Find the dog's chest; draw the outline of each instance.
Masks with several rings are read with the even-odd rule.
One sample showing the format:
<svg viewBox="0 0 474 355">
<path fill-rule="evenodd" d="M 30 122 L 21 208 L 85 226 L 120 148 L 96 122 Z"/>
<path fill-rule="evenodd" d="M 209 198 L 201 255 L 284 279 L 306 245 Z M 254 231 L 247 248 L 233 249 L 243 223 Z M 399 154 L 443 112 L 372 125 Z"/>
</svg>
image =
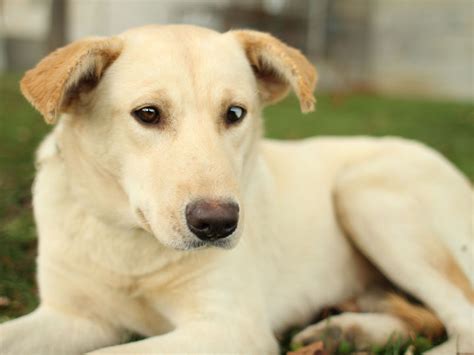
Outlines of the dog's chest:
<svg viewBox="0 0 474 355">
<path fill-rule="evenodd" d="M 271 254 L 272 262 L 268 262 L 266 275 L 262 278 L 266 284 L 266 298 L 273 329 L 278 331 L 292 325 L 309 321 L 321 308 L 334 305 L 347 300 L 353 297 L 364 289 L 372 277 L 372 270 L 365 260 L 351 245 L 329 214 L 321 223 L 317 223 L 309 230 L 301 234 L 302 238 L 298 241 L 296 237 L 288 232 L 287 238 L 293 239 L 293 244 L 285 240 L 281 242 L 279 250 L 273 250 Z"/>
</svg>

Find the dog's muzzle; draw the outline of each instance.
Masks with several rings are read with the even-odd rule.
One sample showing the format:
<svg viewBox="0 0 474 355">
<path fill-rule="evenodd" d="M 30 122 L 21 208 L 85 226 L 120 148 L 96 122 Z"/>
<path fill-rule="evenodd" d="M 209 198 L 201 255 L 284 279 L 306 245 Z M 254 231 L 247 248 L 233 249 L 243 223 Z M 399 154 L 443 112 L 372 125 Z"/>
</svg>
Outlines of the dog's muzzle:
<svg viewBox="0 0 474 355">
<path fill-rule="evenodd" d="M 214 200 L 206 200 L 202 199 L 190 203 L 186 207 L 186 219 L 187 225 L 191 232 L 203 241 L 210 242 L 225 238 L 231 235 L 237 228 L 239 217 L 239 205 L 233 202 Z"/>
</svg>

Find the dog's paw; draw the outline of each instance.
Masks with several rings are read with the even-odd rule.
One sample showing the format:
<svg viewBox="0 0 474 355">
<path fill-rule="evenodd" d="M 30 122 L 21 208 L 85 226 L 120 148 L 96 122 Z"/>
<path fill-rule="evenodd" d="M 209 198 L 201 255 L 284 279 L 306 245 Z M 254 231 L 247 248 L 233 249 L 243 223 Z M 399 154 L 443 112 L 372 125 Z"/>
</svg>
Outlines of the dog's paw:
<svg viewBox="0 0 474 355">
<path fill-rule="evenodd" d="M 352 313 L 348 312 L 343 314 L 338 315 L 310 326 L 294 336 L 292 340 L 294 344 L 306 345 L 314 342 L 321 341 L 325 344 L 325 348 L 337 351 L 342 348 L 348 351 L 369 349 L 373 346 L 382 346 L 393 337 L 402 339 L 408 338 L 409 333 L 403 322 L 389 315 L 381 314 L 368 314 Z"/>
<path fill-rule="evenodd" d="M 292 345 L 296 347 L 299 346 L 305 346 L 319 342 L 323 342 L 326 349 L 336 350 L 342 346 L 352 348 L 356 345 L 358 349 L 363 348 L 369 345 L 369 337 L 366 336 L 360 328 L 356 326 L 343 327 L 339 325 L 331 325 L 325 321 L 317 324 L 309 326 L 297 334 L 292 339 Z"/>
</svg>

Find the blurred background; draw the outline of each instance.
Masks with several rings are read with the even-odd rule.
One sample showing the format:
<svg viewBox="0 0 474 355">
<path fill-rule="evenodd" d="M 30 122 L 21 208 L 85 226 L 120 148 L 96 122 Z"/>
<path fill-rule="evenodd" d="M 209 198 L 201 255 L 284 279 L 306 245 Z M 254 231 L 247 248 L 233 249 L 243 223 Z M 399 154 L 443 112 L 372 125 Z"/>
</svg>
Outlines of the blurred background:
<svg viewBox="0 0 474 355">
<path fill-rule="evenodd" d="M 268 108 L 264 112 L 267 137 L 290 139 L 319 135 L 397 135 L 421 141 L 438 150 L 459 167 L 470 180 L 474 180 L 474 0 L 152 0 L 0 0 L 0 322 L 31 311 L 37 303 L 34 275 L 36 248 L 36 236 L 31 211 L 31 186 L 34 175 L 33 151 L 49 129 L 19 93 L 18 83 L 23 71 L 31 67 L 53 49 L 85 36 L 117 34 L 131 27 L 152 23 L 183 23 L 201 25 L 221 31 L 238 28 L 250 28 L 269 32 L 303 51 L 318 67 L 320 80 L 317 92 L 318 102 L 316 112 L 302 117 L 295 98 L 291 96 L 279 104 Z"/>
<path fill-rule="evenodd" d="M 270 32 L 294 46 L 299 48 L 318 64 L 321 72 L 320 89 L 331 90 L 369 89 L 381 93 L 457 99 L 474 99 L 473 80 L 474 42 L 473 38 L 474 4 L 472 0 L 265 0 L 16 0 L 0 0 L 0 70 L 22 70 L 30 67 L 53 48 L 85 36 L 117 34 L 131 27 L 151 23 L 189 23 L 224 31 L 233 28 L 252 28 Z"/>
</svg>

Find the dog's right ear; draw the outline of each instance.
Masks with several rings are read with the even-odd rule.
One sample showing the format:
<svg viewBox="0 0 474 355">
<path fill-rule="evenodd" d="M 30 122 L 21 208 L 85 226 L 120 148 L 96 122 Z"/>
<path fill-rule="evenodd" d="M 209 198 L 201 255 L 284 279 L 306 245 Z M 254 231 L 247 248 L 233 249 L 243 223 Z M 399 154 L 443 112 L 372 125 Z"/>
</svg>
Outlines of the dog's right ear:
<svg viewBox="0 0 474 355">
<path fill-rule="evenodd" d="M 20 84 L 22 93 L 28 100 L 44 117 L 47 123 L 55 123 L 59 114 L 76 100 L 82 92 L 90 90 L 96 86 L 106 69 L 119 55 L 122 49 L 122 40 L 115 37 L 109 38 L 88 38 L 74 42 L 53 52 L 38 63 L 36 67 L 26 72 Z"/>
</svg>

